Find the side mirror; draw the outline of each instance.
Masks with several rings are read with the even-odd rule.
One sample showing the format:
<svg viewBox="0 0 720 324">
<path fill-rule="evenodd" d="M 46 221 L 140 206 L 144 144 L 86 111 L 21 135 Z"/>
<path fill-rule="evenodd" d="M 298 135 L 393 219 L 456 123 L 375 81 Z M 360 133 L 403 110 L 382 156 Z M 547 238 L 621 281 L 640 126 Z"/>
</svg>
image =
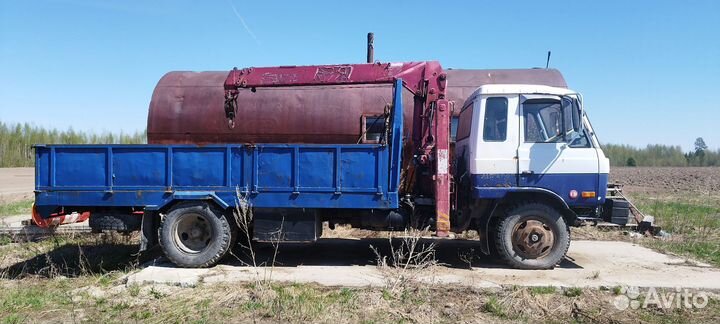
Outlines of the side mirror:
<svg viewBox="0 0 720 324">
<path fill-rule="evenodd" d="M 573 125 L 574 123 L 573 130 L 576 132 L 581 133 L 583 130 L 583 111 L 581 98 L 578 94 L 578 97 L 572 99 L 573 103 L 572 107 L 573 111 Z"/>
</svg>

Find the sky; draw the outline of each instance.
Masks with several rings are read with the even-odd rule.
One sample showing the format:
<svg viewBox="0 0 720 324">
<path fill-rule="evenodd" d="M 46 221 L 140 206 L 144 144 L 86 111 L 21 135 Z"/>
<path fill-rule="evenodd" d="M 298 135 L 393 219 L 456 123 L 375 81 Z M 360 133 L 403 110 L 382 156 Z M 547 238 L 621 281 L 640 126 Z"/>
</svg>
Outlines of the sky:
<svg viewBox="0 0 720 324">
<path fill-rule="evenodd" d="M 544 67 L 548 49 L 553 52 L 549 66 L 561 70 L 570 88 L 584 94 L 585 106 L 601 142 L 644 146 L 648 144 L 679 145 L 690 151 L 696 138 L 701 136 L 712 150 L 720 147 L 720 100 L 715 98 L 720 81 L 720 1 L 307 1 L 252 1 L 234 0 L 192 1 L 0 0 L 0 122 L 30 122 L 39 126 L 92 131 L 132 132 L 145 129 L 149 101 L 155 84 L 166 72 L 176 70 L 228 70 L 234 67 L 358 63 L 365 62 L 366 32 L 375 32 L 375 59 L 390 62 L 438 60 L 447 68 L 521 68 Z"/>
</svg>

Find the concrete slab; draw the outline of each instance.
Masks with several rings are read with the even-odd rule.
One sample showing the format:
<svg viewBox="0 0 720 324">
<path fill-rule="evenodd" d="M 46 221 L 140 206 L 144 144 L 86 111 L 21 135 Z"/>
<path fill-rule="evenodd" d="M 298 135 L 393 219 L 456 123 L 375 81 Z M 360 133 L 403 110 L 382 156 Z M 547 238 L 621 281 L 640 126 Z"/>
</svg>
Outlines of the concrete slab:
<svg viewBox="0 0 720 324">
<path fill-rule="evenodd" d="M 478 265 L 470 269 L 453 262 L 441 262 L 439 266 L 412 273 L 413 280 L 428 284 L 448 284 L 480 288 L 498 287 L 502 285 L 577 287 L 626 286 L 653 287 L 675 287 L 720 290 L 720 269 L 701 263 L 687 262 L 683 259 L 667 255 L 627 242 L 597 241 L 574 241 L 571 245 L 567 260 L 554 270 L 523 270 L 509 269 L 488 260 L 480 260 Z M 259 278 L 282 282 L 313 283 L 328 286 L 382 286 L 392 279 L 393 273 L 376 267 L 372 257 L 364 262 L 358 262 L 357 256 L 362 249 L 369 249 L 370 245 L 379 246 L 383 240 L 346 240 L 338 239 L 289 250 L 281 249 L 278 255 L 279 265 L 272 268 L 264 267 L 252 268 L 231 260 L 209 269 L 187 269 L 175 268 L 167 260 L 128 275 L 128 284 L 139 283 L 161 283 L 175 285 L 195 285 L 199 283 L 236 282 L 252 282 Z M 468 249 L 468 241 L 438 241 L 438 256 Z M 337 249 L 343 251 L 343 259 L 336 258 Z M 323 258 L 326 264 L 317 264 Z"/>
</svg>

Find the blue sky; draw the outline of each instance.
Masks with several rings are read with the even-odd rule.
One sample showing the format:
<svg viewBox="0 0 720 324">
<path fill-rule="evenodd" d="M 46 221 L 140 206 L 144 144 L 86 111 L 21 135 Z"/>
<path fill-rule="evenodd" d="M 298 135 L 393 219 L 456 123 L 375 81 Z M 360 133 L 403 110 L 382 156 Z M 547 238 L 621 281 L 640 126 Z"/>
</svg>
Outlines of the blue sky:
<svg viewBox="0 0 720 324">
<path fill-rule="evenodd" d="M 544 66 L 547 50 L 552 50 L 551 66 L 561 70 L 572 89 L 583 92 L 587 108 L 601 141 L 643 146 L 649 143 L 680 145 L 689 150 L 697 136 L 702 136 L 711 148 L 720 148 L 720 101 L 715 98 L 720 81 L 720 1 L 355 1 L 112 1 L 86 0 L 20 1 L 0 0 L 0 120 L 7 122 L 31 122 L 37 125 L 98 131 L 133 131 L 145 128 L 148 103 L 155 84 L 164 73 L 173 70 L 227 70 L 233 67 L 363 62 L 365 58 L 365 36 L 368 31 L 376 32 L 376 59 L 384 61 L 440 60 L 446 68 L 523 68 Z"/>
</svg>

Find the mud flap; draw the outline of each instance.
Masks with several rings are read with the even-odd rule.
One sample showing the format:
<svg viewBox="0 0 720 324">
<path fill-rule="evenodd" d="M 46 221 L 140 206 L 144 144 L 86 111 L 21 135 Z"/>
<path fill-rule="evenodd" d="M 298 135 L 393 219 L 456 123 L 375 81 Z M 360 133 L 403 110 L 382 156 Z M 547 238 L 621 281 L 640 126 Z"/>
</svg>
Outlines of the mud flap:
<svg viewBox="0 0 720 324">
<path fill-rule="evenodd" d="M 148 250 L 152 248 L 158 244 L 158 225 L 157 214 L 154 212 L 147 212 L 142 215 L 140 245 L 139 252 L 143 252 Z"/>
</svg>

